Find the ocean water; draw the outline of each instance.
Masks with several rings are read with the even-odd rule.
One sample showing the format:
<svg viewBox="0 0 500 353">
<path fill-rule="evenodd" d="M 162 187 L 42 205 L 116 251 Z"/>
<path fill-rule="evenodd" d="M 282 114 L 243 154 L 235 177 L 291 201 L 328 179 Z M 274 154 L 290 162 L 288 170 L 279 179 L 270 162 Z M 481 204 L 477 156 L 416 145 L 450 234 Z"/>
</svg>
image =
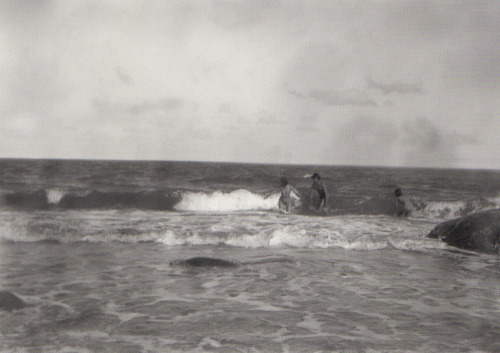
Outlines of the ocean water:
<svg viewBox="0 0 500 353">
<path fill-rule="evenodd" d="M 459 250 L 425 236 L 441 221 L 500 206 L 500 171 L 322 166 L 296 166 L 180 162 L 139 162 L 0 159 L 0 289 L 16 294 L 29 305 L 13 312 L 0 311 L 0 352 L 500 352 L 500 257 Z M 277 194 L 265 199 L 262 194 L 277 187 L 283 175 L 305 196 L 290 215 L 277 212 Z M 319 172 L 330 194 L 329 213 L 323 216 L 309 211 L 310 175 Z M 237 267 L 188 267 L 174 261 L 200 256 L 214 257 L 235 262 Z M 412 210 L 408 218 L 394 217 L 393 190 L 400 186 Z"/>
</svg>

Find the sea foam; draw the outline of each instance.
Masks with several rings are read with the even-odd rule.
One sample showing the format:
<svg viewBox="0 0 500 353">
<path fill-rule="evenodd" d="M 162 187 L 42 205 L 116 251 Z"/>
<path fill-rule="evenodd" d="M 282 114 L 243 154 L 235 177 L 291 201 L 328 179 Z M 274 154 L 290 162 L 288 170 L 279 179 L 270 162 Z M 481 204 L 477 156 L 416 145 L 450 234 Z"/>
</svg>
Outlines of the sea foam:
<svg viewBox="0 0 500 353">
<path fill-rule="evenodd" d="M 54 205 L 59 203 L 61 199 L 65 196 L 65 191 L 61 189 L 56 188 L 54 189 L 50 189 L 46 190 L 47 198 L 49 204 L 54 204 Z"/>
<path fill-rule="evenodd" d="M 277 194 L 271 196 L 267 198 L 259 194 L 243 189 L 239 189 L 231 192 L 216 191 L 212 193 L 198 192 L 188 192 L 184 193 L 180 202 L 175 206 L 175 210 L 182 211 L 221 212 L 258 210 L 269 210 L 277 208 L 278 198 Z"/>
</svg>

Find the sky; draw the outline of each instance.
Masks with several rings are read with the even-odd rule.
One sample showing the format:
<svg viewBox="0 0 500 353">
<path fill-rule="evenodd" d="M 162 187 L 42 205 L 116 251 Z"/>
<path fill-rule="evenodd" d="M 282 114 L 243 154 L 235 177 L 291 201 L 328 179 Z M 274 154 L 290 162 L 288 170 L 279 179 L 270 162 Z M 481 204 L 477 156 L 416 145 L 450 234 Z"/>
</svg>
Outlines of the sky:
<svg viewBox="0 0 500 353">
<path fill-rule="evenodd" d="M 40 158 L 225 161 L 231 162 L 500 169 L 500 0 L 446 0 L 336 0 L 240 0 L 173 1 L 161 0 L 1 0 L 0 5 L 0 158 Z"/>
</svg>

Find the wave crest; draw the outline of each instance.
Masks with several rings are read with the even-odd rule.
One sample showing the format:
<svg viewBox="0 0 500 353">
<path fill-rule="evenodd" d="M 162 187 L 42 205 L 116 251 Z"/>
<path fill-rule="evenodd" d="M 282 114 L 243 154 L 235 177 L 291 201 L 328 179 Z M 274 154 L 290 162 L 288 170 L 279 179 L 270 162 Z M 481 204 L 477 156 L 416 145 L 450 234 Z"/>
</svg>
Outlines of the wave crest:
<svg viewBox="0 0 500 353">
<path fill-rule="evenodd" d="M 275 194 L 265 198 L 262 194 L 245 189 L 226 191 L 219 190 L 211 192 L 207 191 L 172 190 L 128 191 L 70 190 L 60 188 L 49 188 L 47 189 L 17 191 L 3 194 L 0 198 L 0 207 L 18 208 L 39 210 L 50 209 L 129 209 L 192 212 L 227 212 L 250 211 L 267 211 L 277 209 L 279 194 Z M 481 211 L 500 207 L 500 197 L 484 198 L 479 197 L 474 199 L 451 201 L 423 201 L 417 198 L 407 198 L 407 206 L 411 212 L 409 217 L 433 219 L 439 220 L 456 218 Z M 388 197 L 377 197 L 362 199 L 333 195 L 329 201 L 330 210 L 332 215 L 395 215 L 395 199 Z M 294 207 L 296 212 L 302 214 L 311 214 L 309 201 L 307 197 L 301 200 L 294 198 Z"/>
<path fill-rule="evenodd" d="M 262 195 L 244 189 L 240 189 L 229 192 L 216 191 L 212 193 L 198 192 L 188 192 L 184 193 L 181 200 L 175 207 L 176 210 L 183 211 L 225 212 L 234 211 L 245 211 L 268 210 L 276 208 L 279 196 L 275 195 L 265 199 Z"/>
</svg>

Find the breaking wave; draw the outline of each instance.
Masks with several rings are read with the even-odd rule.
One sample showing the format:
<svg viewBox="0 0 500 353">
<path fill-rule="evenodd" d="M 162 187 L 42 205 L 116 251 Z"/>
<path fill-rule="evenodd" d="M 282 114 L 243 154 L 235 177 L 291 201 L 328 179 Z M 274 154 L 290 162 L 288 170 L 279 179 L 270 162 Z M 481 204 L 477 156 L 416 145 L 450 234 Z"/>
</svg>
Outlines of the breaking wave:
<svg viewBox="0 0 500 353">
<path fill-rule="evenodd" d="M 198 192 L 188 192 L 184 193 L 181 200 L 175 207 L 176 210 L 183 211 L 221 212 L 241 211 L 264 210 L 270 210 L 276 208 L 278 200 L 278 195 L 273 195 L 272 197 L 266 198 L 260 194 L 254 193 L 244 189 L 241 189 L 230 192 L 217 191 L 212 193 Z"/>
<path fill-rule="evenodd" d="M 277 209 L 279 195 L 275 194 L 266 198 L 263 194 L 244 189 L 228 191 L 156 190 L 131 192 L 125 191 L 76 190 L 68 191 L 58 188 L 11 192 L 1 195 L 0 202 L 0 207 L 18 208 L 39 210 L 50 209 L 72 210 L 85 209 L 127 209 L 150 210 L 185 212 L 227 212 L 250 211 L 267 211 Z M 453 201 L 427 202 L 414 198 L 408 200 L 407 205 L 411 212 L 410 217 L 416 218 L 439 219 L 450 219 L 489 209 L 498 208 L 500 204 L 500 197 L 494 198 L 481 198 Z M 334 196 L 330 201 L 330 215 L 394 215 L 395 211 L 394 199 L 386 197 L 359 199 Z M 311 214 L 307 198 L 303 200 L 294 199 L 295 212 L 301 214 Z"/>
<path fill-rule="evenodd" d="M 158 213 L 149 218 L 145 218 L 147 212 L 135 211 L 124 213 L 112 211 L 93 211 L 55 217 L 48 211 L 43 217 L 6 219 L 0 223 L 0 242 L 17 242 L 70 243 L 80 242 L 91 243 L 154 243 L 169 246 L 201 246 L 210 245 L 246 248 L 296 247 L 301 248 L 329 248 L 336 247 L 352 250 L 372 251 L 388 248 L 395 248 L 408 250 L 441 248 L 447 246 L 438 240 L 425 237 L 427 226 L 419 222 L 394 221 L 393 217 L 381 216 L 344 216 L 325 218 L 315 221 L 316 227 L 311 227 L 311 218 L 302 216 L 291 218 L 274 213 L 268 214 L 253 212 L 228 216 L 220 214 L 205 218 L 203 214 L 192 216 L 186 225 L 186 220 L 182 213 L 177 213 L 172 216 Z"/>
<path fill-rule="evenodd" d="M 424 202 L 415 199 L 410 201 L 410 208 L 412 213 L 412 217 L 440 220 L 447 219 L 451 219 L 465 216 L 469 214 L 491 209 L 499 208 L 499 200 L 491 199 L 479 198 L 477 199 L 473 199 L 445 202 Z"/>
</svg>

